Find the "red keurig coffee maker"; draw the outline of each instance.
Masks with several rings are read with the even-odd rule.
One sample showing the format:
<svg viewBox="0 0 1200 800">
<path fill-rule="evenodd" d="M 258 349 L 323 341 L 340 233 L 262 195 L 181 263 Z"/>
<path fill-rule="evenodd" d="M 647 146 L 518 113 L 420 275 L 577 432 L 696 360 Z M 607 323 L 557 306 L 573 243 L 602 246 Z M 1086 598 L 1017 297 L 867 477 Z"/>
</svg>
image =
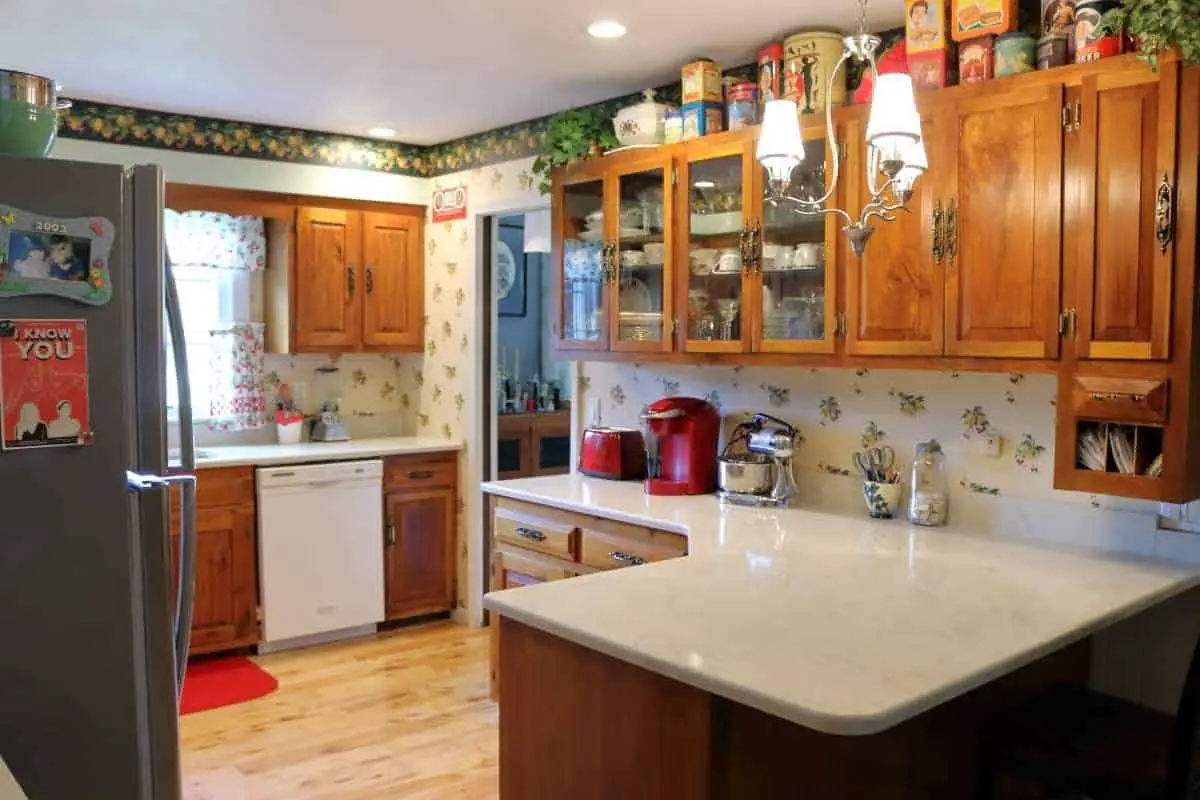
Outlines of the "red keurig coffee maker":
<svg viewBox="0 0 1200 800">
<path fill-rule="evenodd" d="M 715 492 L 720 416 L 714 407 L 703 399 L 686 397 L 667 397 L 654 402 L 644 412 L 647 477 L 644 484 L 645 493 L 653 495 L 690 495 Z"/>
</svg>

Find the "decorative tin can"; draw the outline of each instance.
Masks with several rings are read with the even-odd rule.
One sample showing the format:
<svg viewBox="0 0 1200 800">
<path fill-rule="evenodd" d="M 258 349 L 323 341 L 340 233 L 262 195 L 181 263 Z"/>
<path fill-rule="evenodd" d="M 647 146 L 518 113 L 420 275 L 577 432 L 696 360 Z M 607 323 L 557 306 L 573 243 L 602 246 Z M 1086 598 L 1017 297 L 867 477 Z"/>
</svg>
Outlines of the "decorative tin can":
<svg viewBox="0 0 1200 800">
<path fill-rule="evenodd" d="M 919 91 L 925 91 L 938 89 L 954 85 L 957 64 L 950 49 L 921 53 L 908 58 L 908 71 L 915 89 Z"/>
<path fill-rule="evenodd" d="M 686 141 L 723 131 L 723 116 L 721 104 L 717 103 L 700 102 L 687 104 L 682 107 L 683 140 Z"/>
<path fill-rule="evenodd" d="M 949 0 L 905 0 L 905 12 L 906 52 L 910 55 L 918 53 L 942 50 L 949 45 L 948 27 L 949 23 Z"/>
<path fill-rule="evenodd" d="M 782 84 L 782 73 L 784 49 L 782 43 L 773 43 L 760 50 L 757 60 L 758 72 L 759 100 L 762 104 L 781 98 Z"/>
<path fill-rule="evenodd" d="M 984 36 L 964 42 L 959 45 L 959 82 L 964 85 L 980 83 L 991 79 L 994 74 L 994 49 L 995 37 L 989 36 Z"/>
<path fill-rule="evenodd" d="M 1068 45 L 1069 37 L 1065 34 L 1054 34 L 1045 36 L 1037 44 L 1037 68 L 1041 70 L 1063 66 L 1068 63 Z"/>
<path fill-rule="evenodd" d="M 1002 77 L 1026 73 L 1034 71 L 1036 67 L 1036 44 L 1032 36 L 1019 32 L 1000 35 L 994 43 L 994 77 Z"/>
<path fill-rule="evenodd" d="M 683 135 L 683 123 L 682 112 L 677 109 L 669 109 L 666 113 L 664 124 L 664 143 L 676 143 L 682 141 Z"/>
<path fill-rule="evenodd" d="M 1075 63 L 1086 63 L 1120 54 L 1123 50 L 1124 38 L 1120 35 L 1111 35 L 1101 29 L 1101 19 L 1106 12 L 1121 5 L 1117 0 L 1080 0 L 1076 6 L 1074 35 L 1075 49 Z"/>
<path fill-rule="evenodd" d="M 843 52 L 843 38 L 840 33 L 828 31 L 812 31 L 795 34 L 784 41 L 784 64 L 782 97 L 794 100 L 802 114 L 811 114 L 823 112 L 827 103 L 836 107 L 846 103 L 845 73 L 841 71 L 835 84 L 827 88 L 831 75 Z"/>
<path fill-rule="evenodd" d="M 1043 37 L 1072 34 L 1074 28 L 1077 0 L 1042 0 L 1041 23 Z"/>
<path fill-rule="evenodd" d="M 960 42 L 986 35 L 995 35 L 1013 31 L 1017 26 L 1017 0 L 953 0 L 951 23 L 951 35 L 954 40 Z"/>
<path fill-rule="evenodd" d="M 758 123 L 758 101 L 759 91 L 758 84 L 745 82 L 736 84 L 728 90 L 727 99 L 727 110 L 728 130 L 735 130 L 752 126 Z"/>
<path fill-rule="evenodd" d="M 698 59 L 682 67 L 681 71 L 682 85 L 682 97 L 681 102 L 685 105 L 698 102 L 722 103 L 723 99 L 723 91 L 720 67 L 710 59 Z"/>
</svg>

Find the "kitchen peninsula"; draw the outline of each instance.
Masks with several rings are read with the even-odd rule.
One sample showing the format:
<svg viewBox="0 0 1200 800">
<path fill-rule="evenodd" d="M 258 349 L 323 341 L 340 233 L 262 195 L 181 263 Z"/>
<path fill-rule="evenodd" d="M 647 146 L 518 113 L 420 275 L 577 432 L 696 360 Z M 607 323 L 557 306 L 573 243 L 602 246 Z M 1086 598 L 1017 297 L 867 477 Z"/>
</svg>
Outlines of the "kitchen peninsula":
<svg viewBox="0 0 1200 800">
<path fill-rule="evenodd" d="M 579 554 L 603 522 L 686 536 L 687 556 L 679 558 L 630 558 L 636 569 L 591 570 L 583 563 L 550 577 L 580 576 L 487 595 L 484 605 L 501 616 L 497 646 L 501 708 L 501 788 L 505 797 L 542 798 L 882 797 L 953 798 L 970 796 L 979 728 L 988 713 L 1016 702 L 1052 682 L 1086 680 L 1088 659 L 1086 636 L 1200 584 L 1196 569 L 945 529 L 927 530 L 800 510 L 765 510 L 720 505 L 714 496 L 664 498 L 644 496 L 639 485 L 560 476 L 484 484 L 495 508 L 518 502 L 530 541 L 541 546 L 562 531 L 567 554 Z M 538 529 L 533 512 L 540 507 L 553 525 Z"/>
</svg>

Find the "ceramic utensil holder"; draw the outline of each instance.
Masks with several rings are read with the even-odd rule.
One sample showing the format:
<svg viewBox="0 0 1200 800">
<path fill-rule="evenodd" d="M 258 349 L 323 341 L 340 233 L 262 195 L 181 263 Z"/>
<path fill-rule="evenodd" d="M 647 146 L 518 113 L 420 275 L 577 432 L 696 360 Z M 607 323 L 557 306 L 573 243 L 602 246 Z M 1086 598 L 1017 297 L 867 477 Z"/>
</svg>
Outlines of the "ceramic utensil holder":
<svg viewBox="0 0 1200 800">
<path fill-rule="evenodd" d="M 900 509 L 903 492 L 903 483 L 884 483 L 873 481 L 863 481 L 863 497 L 868 512 L 871 517 L 877 519 L 892 519 Z"/>
</svg>

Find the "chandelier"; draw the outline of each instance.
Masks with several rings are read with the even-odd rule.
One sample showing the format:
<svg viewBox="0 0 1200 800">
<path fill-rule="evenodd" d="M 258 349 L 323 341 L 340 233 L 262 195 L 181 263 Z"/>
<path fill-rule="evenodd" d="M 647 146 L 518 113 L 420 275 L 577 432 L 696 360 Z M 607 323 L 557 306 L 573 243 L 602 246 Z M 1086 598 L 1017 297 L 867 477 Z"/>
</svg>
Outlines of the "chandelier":
<svg viewBox="0 0 1200 800">
<path fill-rule="evenodd" d="M 886 222 L 895 221 L 894 211 L 906 210 L 916 181 L 927 169 L 927 161 L 911 78 L 906 74 L 879 74 L 875 56 L 882 40 L 866 31 L 866 0 L 859 0 L 859 32 L 843 38 L 844 50 L 828 79 L 825 108 L 828 146 L 834 148 L 836 140 L 832 105 L 828 102 L 834 82 L 850 57 L 866 61 L 873 80 L 873 94 L 866 130 L 867 156 L 867 187 L 871 197 L 856 218 L 845 210 L 826 205 L 836 190 L 839 177 L 839 159 L 834 153 L 831 180 L 820 197 L 798 197 L 788 194 L 792 173 L 804 161 L 804 144 L 800 128 L 797 104 L 791 100 L 771 100 L 766 105 L 755 159 L 767 170 L 768 182 L 767 202 L 773 205 L 792 204 L 801 215 L 837 215 L 845 221 L 843 228 L 856 255 L 861 256 L 874 229 L 870 221 L 876 217 Z"/>
</svg>

